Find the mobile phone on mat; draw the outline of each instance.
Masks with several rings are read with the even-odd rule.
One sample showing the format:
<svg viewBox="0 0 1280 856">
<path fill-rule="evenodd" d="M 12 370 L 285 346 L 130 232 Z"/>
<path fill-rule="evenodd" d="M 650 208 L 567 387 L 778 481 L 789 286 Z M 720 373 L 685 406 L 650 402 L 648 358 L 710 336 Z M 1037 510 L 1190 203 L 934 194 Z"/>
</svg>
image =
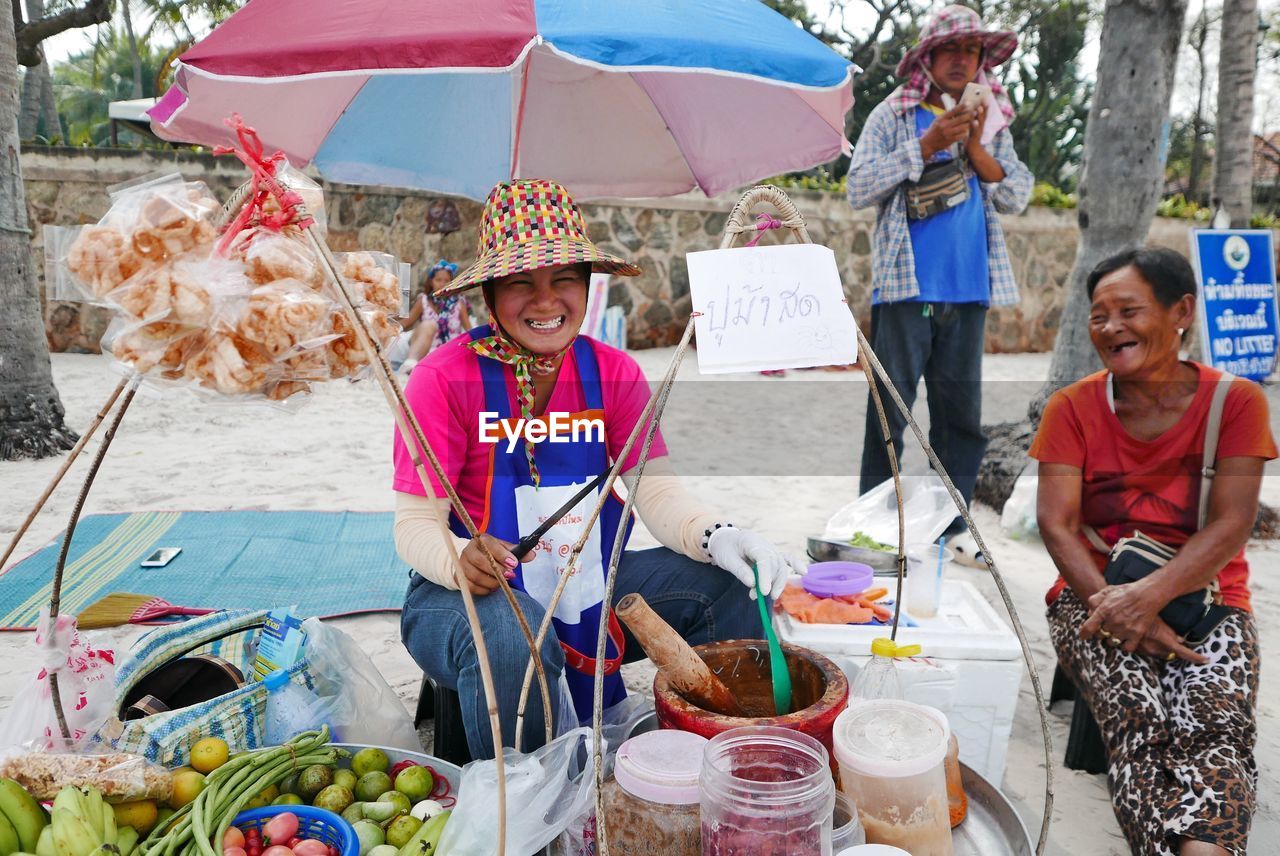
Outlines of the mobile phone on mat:
<svg viewBox="0 0 1280 856">
<path fill-rule="evenodd" d="M 168 564 L 181 553 L 182 547 L 162 547 L 155 550 L 140 562 L 140 567 L 149 568 L 154 568 L 163 567 Z"/>
</svg>

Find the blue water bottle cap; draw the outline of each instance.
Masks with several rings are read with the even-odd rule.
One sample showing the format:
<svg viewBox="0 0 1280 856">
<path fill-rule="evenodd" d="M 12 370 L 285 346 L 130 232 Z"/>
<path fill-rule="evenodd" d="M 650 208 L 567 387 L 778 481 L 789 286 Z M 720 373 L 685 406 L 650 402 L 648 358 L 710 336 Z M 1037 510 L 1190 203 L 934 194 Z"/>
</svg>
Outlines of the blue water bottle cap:
<svg viewBox="0 0 1280 856">
<path fill-rule="evenodd" d="M 262 683 L 266 686 L 269 691 L 274 691 L 280 689 L 288 683 L 289 678 L 286 670 L 281 669 L 268 674 L 262 679 Z"/>
</svg>

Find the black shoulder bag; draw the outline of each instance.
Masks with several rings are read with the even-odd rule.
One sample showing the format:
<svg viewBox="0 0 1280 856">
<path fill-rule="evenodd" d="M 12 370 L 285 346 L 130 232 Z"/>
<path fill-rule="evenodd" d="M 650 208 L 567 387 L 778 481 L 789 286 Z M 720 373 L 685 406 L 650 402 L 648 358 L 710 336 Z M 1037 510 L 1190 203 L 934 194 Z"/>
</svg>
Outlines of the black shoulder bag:
<svg viewBox="0 0 1280 856">
<path fill-rule="evenodd" d="M 1133 535 L 1122 539 L 1110 548 L 1093 527 L 1086 525 L 1081 530 L 1090 544 L 1100 552 L 1110 554 L 1103 577 L 1109 585 L 1122 585 L 1142 579 L 1165 565 L 1177 553 L 1176 549 L 1135 530 Z M 1230 612 L 1230 608 L 1222 604 L 1217 578 L 1205 589 L 1180 596 L 1166 605 L 1158 615 L 1189 645 L 1202 644 L 1217 626 Z M 1209 496 L 1214 476 L 1222 414 L 1226 395 L 1235 377 L 1225 372 L 1215 387 L 1207 422 L 1199 497 L 1197 529 L 1203 529 L 1207 520 Z"/>
</svg>

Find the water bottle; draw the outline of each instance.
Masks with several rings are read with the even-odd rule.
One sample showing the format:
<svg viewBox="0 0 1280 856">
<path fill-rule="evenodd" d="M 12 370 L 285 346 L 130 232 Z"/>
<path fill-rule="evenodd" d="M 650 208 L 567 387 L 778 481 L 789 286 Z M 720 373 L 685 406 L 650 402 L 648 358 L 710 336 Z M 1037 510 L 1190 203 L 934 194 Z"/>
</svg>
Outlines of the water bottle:
<svg viewBox="0 0 1280 856">
<path fill-rule="evenodd" d="M 291 681 L 286 670 L 277 670 L 266 675 L 261 681 L 269 691 L 265 721 L 265 740 L 268 745 L 282 745 L 298 733 L 316 728 L 323 724 L 325 717 L 324 705 L 317 696 L 303 685 Z"/>
<path fill-rule="evenodd" d="M 872 658 L 860 671 L 850 688 L 850 702 L 876 700 L 903 700 L 904 696 L 895 661 L 896 657 L 910 657 L 920 653 L 920 645 L 899 646 L 889 638 L 878 638 L 873 640 L 871 647 Z"/>
</svg>

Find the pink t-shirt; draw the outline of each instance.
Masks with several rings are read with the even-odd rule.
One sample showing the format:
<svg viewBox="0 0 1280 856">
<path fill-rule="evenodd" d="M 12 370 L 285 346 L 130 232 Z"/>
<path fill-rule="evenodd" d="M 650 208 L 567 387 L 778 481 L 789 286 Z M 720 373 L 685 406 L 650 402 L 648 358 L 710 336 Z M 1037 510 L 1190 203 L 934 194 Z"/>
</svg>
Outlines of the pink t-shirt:
<svg viewBox="0 0 1280 856">
<path fill-rule="evenodd" d="M 413 371 L 405 390 L 406 400 L 422 426 L 426 438 L 463 503 L 478 525 L 483 518 L 491 453 L 495 446 L 480 442 L 480 414 L 487 410 L 478 355 L 466 346 L 471 336 L 465 335 L 433 350 Z M 638 364 L 625 352 L 588 338 L 596 358 L 600 375 L 606 440 L 611 461 L 616 460 L 648 400 L 651 389 Z M 546 413 L 576 413 L 586 410 L 573 348 L 566 352 Z M 399 431 L 394 433 L 394 490 L 421 496 L 426 495 Z M 505 366 L 509 412 L 518 416 L 514 370 Z M 668 454 L 659 430 L 650 449 L 650 460 Z M 437 498 L 445 495 L 423 454 L 423 460 Z M 638 461 L 642 432 L 623 469 L 630 469 Z"/>
</svg>

